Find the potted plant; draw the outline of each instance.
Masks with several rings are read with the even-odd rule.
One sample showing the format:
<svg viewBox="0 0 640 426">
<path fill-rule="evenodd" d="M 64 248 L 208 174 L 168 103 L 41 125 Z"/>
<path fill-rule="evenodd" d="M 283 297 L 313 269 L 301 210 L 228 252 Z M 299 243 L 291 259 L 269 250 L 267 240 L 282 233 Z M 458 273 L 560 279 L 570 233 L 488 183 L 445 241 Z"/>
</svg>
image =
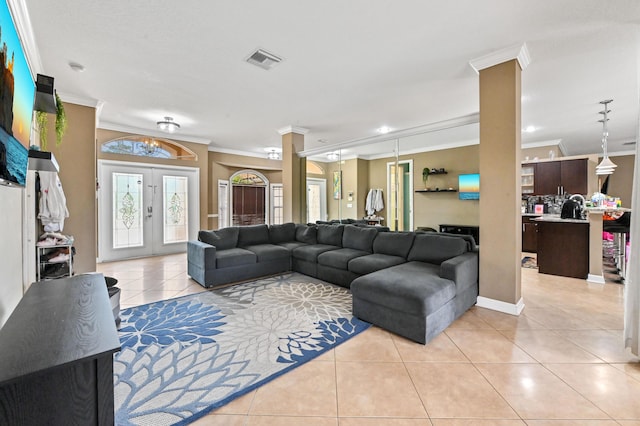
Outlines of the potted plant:
<svg viewBox="0 0 640 426">
<path fill-rule="evenodd" d="M 424 167 L 426 168 L 423 168 L 422 175 L 423 182 L 425 186 L 425 189 L 428 189 L 426 185 L 430 173 L 430 169 L 428 167 Z"/>
<path fill-rule="evenodd" d="M 55 94 L 57 111 L 56 112 L 55 128 L 56 136 L 56 146 L 60 145 L 67 126 L 67 122 L 66 113 L 62 102 L 57 93 Z M 39 131 L 40 148 L 46 151 L 47 143 L 47 133 L 48 113 L 41 111 L 36 111 L 36 120 Z"/>
</svg>

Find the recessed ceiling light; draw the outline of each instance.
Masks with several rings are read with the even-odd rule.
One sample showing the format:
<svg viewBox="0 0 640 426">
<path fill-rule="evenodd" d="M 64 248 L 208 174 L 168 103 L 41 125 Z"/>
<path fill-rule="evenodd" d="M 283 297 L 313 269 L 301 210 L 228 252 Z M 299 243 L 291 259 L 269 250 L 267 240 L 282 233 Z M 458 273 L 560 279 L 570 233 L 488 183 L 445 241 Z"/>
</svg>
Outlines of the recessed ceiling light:
<svg viewBox="0 0 640 426">
<path fill-rule="evenodd" d="M 523 131 L 527 133 L 531 133 L 536 131 L 536 128 L 534 126 L 530 125 L 531 126 L 527 126 Z"/>
<path fill-rule="evenodd" d="M 72 70 L 80 73 L 85 71 L 85 67 L 81 64 L 74 62 L 69 62 L 69 66 Z"/>
<path fill-rule="evenodd" d="M 325 139 L 318 139 L 317 142 L 321 143 L 325 143 L 328 141 Z"/>
<path fill-rule="evenodd" d="M 377 129 L 377 131 L 378 133 L 382 134 L 386 134 L 390 132 L 391 130 L 391 128 L 387 126 L 383 126 Z"/>
</svg>

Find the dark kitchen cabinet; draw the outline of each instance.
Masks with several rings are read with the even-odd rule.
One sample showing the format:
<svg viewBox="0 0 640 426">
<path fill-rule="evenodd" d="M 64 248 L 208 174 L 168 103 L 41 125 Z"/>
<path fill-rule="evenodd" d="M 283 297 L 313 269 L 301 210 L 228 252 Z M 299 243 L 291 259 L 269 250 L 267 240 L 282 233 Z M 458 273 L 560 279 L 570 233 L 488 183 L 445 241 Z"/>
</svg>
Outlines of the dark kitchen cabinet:
<svg viewBox="0 0 640 426">
<path fill-rule="evenodd" d="M 551 222 L 539 221 L 537 227 L 538 231 L 537 238 L 537 260 L 539 273 L 586 279 L 589 271 L 589 225 L 587 221 L 583 223 L 559 222 Z"/>
<path fill-rule="evenodd" d="M 539 195 L 546 195 L 567 193 L 572 194 L 587 194 L 588 190 L 588 159 L 576 159 L 570 160 L 543 162 L 537 163 L 535 168 L 534 189 L 534 194 Z"/>
<path fill-rule="evenodd" d="M 522 252 L 530 252 L 534 253 L 537 252 L 537 223 L 531 220 L 535 217 L 526 216 L 522 216 Z"/>
</svg>

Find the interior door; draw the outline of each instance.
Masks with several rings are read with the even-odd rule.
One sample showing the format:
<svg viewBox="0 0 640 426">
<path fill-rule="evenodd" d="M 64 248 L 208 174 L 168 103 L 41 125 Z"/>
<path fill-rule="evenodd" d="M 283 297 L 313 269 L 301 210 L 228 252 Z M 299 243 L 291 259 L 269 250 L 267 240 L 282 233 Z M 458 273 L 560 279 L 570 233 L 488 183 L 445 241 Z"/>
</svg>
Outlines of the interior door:
<svg viewBox="0 0 640 426">
<path fill-rule="evenodd" d="M 398 162 L 398 166 L 396 170 L 396 162 L 391 162 L 387 163 L 387 200 L 386 209 L 388 218 L 386 223 L 392 231 L 413 231 L 413 181 L 411 177 L 413 173 L 413 164 L 412 160 L 404 160 Z"/>
<path fill-rule="evenodd" d="M 314 223 L 317 221 L 327 221 L 326 183 L 326 179 L 308 178 L 307 181 L 307 223 Z"/>
<path fill-rule="evenodd" d="M 155 167 L 147 164 L 103 161 L 98 162 L 99 187 L 98 194 L 99 213 L 98 224 L 99 261 L 110 261 L 155 255 L 177 253 L 186 251 L 186 242 L 197 235 L 199 208 L 199 182 L 197 169 L 181 168 Z"/>
</svg>

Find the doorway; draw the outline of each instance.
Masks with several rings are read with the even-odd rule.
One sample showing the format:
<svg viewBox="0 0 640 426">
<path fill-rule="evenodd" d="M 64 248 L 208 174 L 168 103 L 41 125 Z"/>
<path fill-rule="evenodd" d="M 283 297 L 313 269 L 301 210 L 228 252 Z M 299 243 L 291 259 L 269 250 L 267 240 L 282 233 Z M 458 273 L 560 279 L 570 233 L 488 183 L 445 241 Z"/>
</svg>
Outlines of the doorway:
<svg viewBox="0 0 640 426">
<path fill-rule="evenodd" d="M 98 192 L 98 261 L 110 261 L 164 254 L 186 252 L 186 242 L 190 239 L 195 239 L 199 224 L 199 170 L 195 168 L 162 166 L 137 163 L 98 160 L 99 187 Z"/>
<path fill-rule="evenodd" d="M 327 219 L 326 180 L 317 178 L 307 178 L 307 223 L 316 223 L 316 221 L 326 221 Z"/>
<path fill-rule="evenodd" d="M 397 161 L 398 167 L 396 171 L 396 162 L 387 162 L 387 191 L 388 225 L 392 231 L 412 231 L 414 226 L 413 219 L 413 160 Z"/>
</svg>

